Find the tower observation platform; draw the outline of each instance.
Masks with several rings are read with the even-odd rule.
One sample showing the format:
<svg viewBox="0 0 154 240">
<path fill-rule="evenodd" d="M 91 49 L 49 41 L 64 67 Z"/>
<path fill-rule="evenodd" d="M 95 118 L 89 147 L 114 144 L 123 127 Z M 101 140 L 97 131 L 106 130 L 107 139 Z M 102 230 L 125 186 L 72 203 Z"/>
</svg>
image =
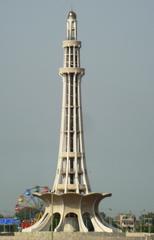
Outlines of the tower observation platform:
<svg viewBox="0 0 154 240">
<path fill-rule="evenodd" d="M 24 230 L 24 232 L 43 231 L 59 231 L 72 232 L 76 231 L 85 232 L 91 231 L 98 232 L 112 232 L 113 230 L 101 221 L 98 208 L 100 201 L 106 197 L 111 196 L 111 193 L 95 193 L 91 191 L 86 164 L 83 130 L 83 124 L 81 94 L 81 81 L 82 77 L 85 73 L 85 69 L 80 66 L 80 57 L 81 41 L 77 40 L 77 17 L 75 12 L 69 11 L 67 18 L 67 38 L 64 40 L 62 45 L 64 50 L 64 60 L 63 67 L 59 69 L 59 75 L 62 77 L 63 83 L 62 104 L 61 117 L 60 140 L 58 160 L 56 173 L 52 191 L 47 193 L 35 193 L 35 196 L 37 196 L 44 200 L 46 204 L 45 212 L 41 219 L 34 225 Z"/>
</svg>

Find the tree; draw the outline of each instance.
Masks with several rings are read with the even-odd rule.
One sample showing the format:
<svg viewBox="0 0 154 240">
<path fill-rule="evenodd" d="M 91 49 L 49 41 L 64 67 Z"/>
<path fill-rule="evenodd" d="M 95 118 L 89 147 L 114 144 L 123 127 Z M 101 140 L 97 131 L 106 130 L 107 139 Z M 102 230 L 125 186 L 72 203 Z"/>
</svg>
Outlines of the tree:
<svg viewBox="0 0 154 240">
<path fill-rule="evenodd" d="M 154 232 L 154 212 L 150 212 L 143 214 L 139 217 L 139 221 L 140 231 L 144 232 L 148 232 L 150 233 Z"/>
</svg>

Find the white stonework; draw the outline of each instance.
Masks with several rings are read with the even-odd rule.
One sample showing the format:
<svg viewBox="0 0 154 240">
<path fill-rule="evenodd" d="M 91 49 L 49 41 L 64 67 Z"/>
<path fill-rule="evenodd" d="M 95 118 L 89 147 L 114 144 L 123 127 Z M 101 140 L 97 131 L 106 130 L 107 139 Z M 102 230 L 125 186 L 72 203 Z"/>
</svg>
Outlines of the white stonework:
<svg viewBox="0 0 154 240">
<path fill-rule="evenodd" d="M 62 109 L 61 120 L 60 141 L 58 161 L 55 179 L 52 192 L 44 193 L 36 193 L 35 196 L 37 196 L 44 200 L 46 204 L 46 208 L 43 216 L 37 223 L 30 227 L 23 230 L 24 232 L 43 231 L 47 231 L 51 230 L 58 231 L 73 232 L 77 231 L 84 232 L 92 231 L 97 232 L 112 232 L 113 230 L 102 223 L 99 214 L 98 208 L 99 202 L 104 198 L 112 195 L 109 193 L 95 193 L 91 192 L 87 171 L 85 156 L 83 133 L 82 108 L 81 97 L 81 79 L 85 72 L 84 68 L 80 68 L 80 54 L 81 42 L 77 40 L 77 24 L 76 13 L 70 11 L 67 18 L 67 40 L 63 41 L 64 55 L 64 64 L 63 68 L 60 68 L 59 73 L 62 77 L 63 81 L 63 88 Z"/>
</svg>

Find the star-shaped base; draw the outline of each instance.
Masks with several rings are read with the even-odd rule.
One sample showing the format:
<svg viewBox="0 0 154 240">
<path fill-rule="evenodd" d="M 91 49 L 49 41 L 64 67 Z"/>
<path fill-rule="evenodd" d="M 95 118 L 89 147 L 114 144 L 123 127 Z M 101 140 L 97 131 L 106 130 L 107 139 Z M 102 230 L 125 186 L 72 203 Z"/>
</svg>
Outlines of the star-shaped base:
<svg viewBox="0 0 154 240">
<path fill-rule="evenodd" d="M 45 193 L 34 193 L 34 195 L 40 198 L 44 201 L 46 205 L 44 214 L 40 220 L 30 227 L 23 229 L 23 232 L 47 231 L 53 231 L 57 232 L 61 231 L 68 232 L 73 232 L 77 231 L 82 232 L 87 232 L 91 231 L 98 232 L 113 232 L 112 228 L 105 226 L 101 219 L 98 208 L 99 204 L 101 200 L 112 195 L 111 193 L 94 193 L 84 194 L 72 193 L 58 194 L 50 192 Z"/>
</svg>

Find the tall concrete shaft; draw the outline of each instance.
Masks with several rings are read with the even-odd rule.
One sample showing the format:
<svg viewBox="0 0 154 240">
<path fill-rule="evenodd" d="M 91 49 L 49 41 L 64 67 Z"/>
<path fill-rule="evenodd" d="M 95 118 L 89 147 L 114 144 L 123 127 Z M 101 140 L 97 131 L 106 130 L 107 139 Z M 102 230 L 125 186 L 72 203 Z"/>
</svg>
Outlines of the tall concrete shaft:
<svg viewBox="0 0 154 240">
<path fill-rule="evenodd" d="M 72 192 L 84 194 L 90 192 L 90 187 L 87 172 L 85 157 L 84 143 L 83 132 L 82 111 L 81 94 L 81 79 L 85 72 L 84 68 L 80 68 L 80 55 L 81 41 L 77 41 L 77 21 L 76 14 L 72 11 L 70 11 L 67 18 L 67 40 L 63 41 L 64 55 L 64 67 L 59 69 L 59 73 L 63 80 L 63 90 L 62 109 L 61 120 L 60 141 L 58 162 L 56 174 L 54 183 L 53 188 L 53 192 L 58 193 L 63 193 Z"/>
</svg>

